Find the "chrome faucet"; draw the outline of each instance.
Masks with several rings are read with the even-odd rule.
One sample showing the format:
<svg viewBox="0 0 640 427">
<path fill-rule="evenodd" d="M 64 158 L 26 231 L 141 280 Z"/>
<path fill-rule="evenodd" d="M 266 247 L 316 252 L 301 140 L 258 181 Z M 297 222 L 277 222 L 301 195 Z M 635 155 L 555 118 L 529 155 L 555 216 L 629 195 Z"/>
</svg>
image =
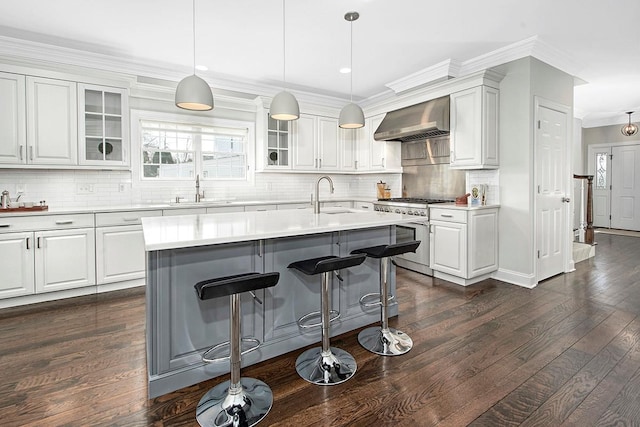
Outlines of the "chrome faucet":
<svg viewBox="0 0 640 427">
<path fill-rule="evenodd" d="M 325 175 L 326 176 L 322 176 L 317 180 L 315 188 L 314 212 L 314 213 L 319 215 L 320 211 L 319 190 L 319 186 L 320 182 L 322 179 L 326 179 L 329 183 L 330 185 L 330 189 L 331 193 L 334 193 L 334 187 L 332 179 L 329 176 Z"/>
<path fill-rule="evenodd" d="M 204 196 L 204 190 L 201 194 L 200 190 L 200 186 L 199 173 L 196 177 L 196 187 L 195 202 L 200 202 L 201 200 Z"/>
</svg>

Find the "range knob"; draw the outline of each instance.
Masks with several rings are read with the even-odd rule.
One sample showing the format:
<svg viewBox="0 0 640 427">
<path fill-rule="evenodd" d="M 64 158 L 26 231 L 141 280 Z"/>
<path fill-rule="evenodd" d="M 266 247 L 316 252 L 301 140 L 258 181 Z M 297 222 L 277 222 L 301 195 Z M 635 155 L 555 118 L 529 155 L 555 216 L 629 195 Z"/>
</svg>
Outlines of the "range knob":
<svg viewBox="0 0 640 427">
<path fill-rule="evenodd" d="M 386 207 L 385 210 L 385 212 L 391 212 L 391 209 L 388 207 Z"/>
<path fill-rule="evenodd" d="M 411 210 L 407 210 L 407 214 L 410 215 L 414 215 L 415 213 L 415 212 Z"/>
<path fill-rule="evenodd" d="M 395 209 L 395 213 L 401 213 L 400 209 Z"/>
<path fill-rule="evenodd" d="M 421 211 L 420 214 L 422 216 L 426 216 L 426 212 L 425 211 Z"/>
<path fill-rule="evenodd" d="M 380 211 L 380 208 L 378 206 L 374 206 L 374 211 Z"/>
</svg>

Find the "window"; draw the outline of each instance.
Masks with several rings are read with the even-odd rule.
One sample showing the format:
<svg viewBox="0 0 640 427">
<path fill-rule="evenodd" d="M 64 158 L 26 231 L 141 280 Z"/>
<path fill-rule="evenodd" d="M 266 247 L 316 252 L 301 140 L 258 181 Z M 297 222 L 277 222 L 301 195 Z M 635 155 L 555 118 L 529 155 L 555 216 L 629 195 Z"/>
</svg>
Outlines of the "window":
<svg viewBox="0 0 640 427">
<path fill-rule="evenodd" d="M 141 167 L 143 179 L 193 179 L 198 173 L 202 179 L 246 179 L 247 163 L 247 150 L 248 128 L 216 127 L 192 124 L 180 124 L 168 122 L 142 120 L 140 124 L 141 152 Z"/>
<path fill-rule="evenodd" d="M 596 153 L 596 189 L 606 189 L 607 184 L 606 180 L 607 176 L 607 163 L 608 153 Z"/>
</svg>

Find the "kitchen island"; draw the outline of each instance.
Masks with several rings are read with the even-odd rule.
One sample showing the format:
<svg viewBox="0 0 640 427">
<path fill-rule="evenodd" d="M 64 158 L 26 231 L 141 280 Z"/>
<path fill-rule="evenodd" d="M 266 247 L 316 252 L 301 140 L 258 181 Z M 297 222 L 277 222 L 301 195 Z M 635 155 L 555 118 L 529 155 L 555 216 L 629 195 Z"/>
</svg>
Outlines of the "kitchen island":
<svg viewBox="0 0 640 427">
<path fill-rule="evenodd" d="M 340 208 L 328 208 L 316 215 L 310 210 L 226 213 L 142 218 L 146 255 L 146 293 L 148 394 L 152 398 L 229 372 L 228 362 L 202 364 L 201 354 L 211 346 L 229 340 L 229 298 L 200 301 L 194 292 L 194 284 L 205 279 L 249 272 L 280 272 L 280 281 L 275 287 L 258 291 L 255 298 L 250 294 L 242 294 L 242 336 L 254 336 L 263 342 L 261 348 L 243 357 L 244 367 L 320 341 L 320 328 L 301 331 L 296 322 L 300 316 L 320 309 L 320 278 L 301 274 L 286 267 L 297 260 L 328 255 L 345 256 L 355 249 L 374 245 L 395 243 L 395 225 L 415 220 L 411 216 Z M 341 317 L 331 325 L 333 336 L 379 321 L 379 308 L 363 310 L 359 303 L 361 295 L 379 290 L 379 268 L 377 260 L 368 259 L 361 265 L 340 273 L 342 280 L 333 279 L 331 292 L 332 308 L 340 311 Z M 397 304 L 390 306 L 390 315 L 397 315 Z M 395 291 L 395 275 L 392 269 L 391 292 Z"/>
</svg>

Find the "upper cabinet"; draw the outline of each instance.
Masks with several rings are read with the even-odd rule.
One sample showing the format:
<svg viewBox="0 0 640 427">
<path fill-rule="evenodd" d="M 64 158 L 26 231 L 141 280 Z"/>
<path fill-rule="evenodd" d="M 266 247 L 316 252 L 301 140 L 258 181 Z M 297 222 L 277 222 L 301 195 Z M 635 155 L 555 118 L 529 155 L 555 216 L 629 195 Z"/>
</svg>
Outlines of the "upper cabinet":
<svg viewBox="0 0 640 427">
<path fill-rule="evenodd" d="M 293 161 L 293 170 L 335 171 L 339 169 L 338 119 L 301 114 L 300 118 L 293 124 L 295 131 L 293 135 L 293 143 L 295 147 Z"/>
<path fill-rule="evenodd" d="M 37 165 L 77 165 L 77 99 L 76 94 L 77 86 L 75 82 L 27 76 L 26 80 L 27 100 L 27 148 L 26 163 Z"/>
<path fill-rule="evenodd" d="M 486 86 L 479 86 L 451 94 L 450 138 L 451 146 L 451 154 L 450 167 L 457 169 L 494 169 L 499 167 L 498 145 L 499 90 Z"/>
<path fill-rule="evenodd" d="M 128 134 L 129 126 L 127 94 L 124 89 L 82 84 L 78 84 L 79 159 L 80 165 L 111 166 L 128 166 Z"/>
<path fill-rule="evenodd" d="M 0 72 L 0 110 L 3 114 L 0 118 L 0 162 L 4 167 L 35 168 L 51 167 L 56 168 L 89 168 L 94 167 L 114 169 L 129 168 L 129 132 L 128 97 L 126 89 L 89 85 L 72 81 Z"/>
<path fill-rule="evenodd" d="M 272 119 L 267 113 L 267 146 L 265 164 L 268 169 L 291 169 L 291 164 L 290 136 L 291 122 Z"/>
<path fill-rule="evenodd" d="M 0 115 L 0 163 L 5 164 L 9 164 L 22 163 L 26 162 L 26 104 L 25 76 L 7 73 L 0 73 L 0 111 L 3 111 Z"/>
</svg>

